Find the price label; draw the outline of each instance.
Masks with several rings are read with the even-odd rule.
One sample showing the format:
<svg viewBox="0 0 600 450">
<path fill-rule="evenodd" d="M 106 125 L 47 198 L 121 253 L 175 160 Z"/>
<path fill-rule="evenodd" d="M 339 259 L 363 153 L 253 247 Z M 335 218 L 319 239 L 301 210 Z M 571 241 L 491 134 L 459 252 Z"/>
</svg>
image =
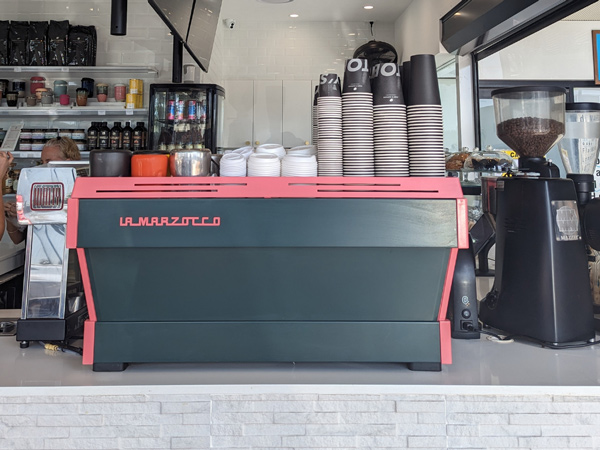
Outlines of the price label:
<svg viewBox="0 0 600 450">
<path fill-rule="evenodd" d="M 69 68 L 67 67 L 61 67 L 61 72 L 69 72 Z"/>
<path fill-rule="evenodd" d="M 104 110 L 99 110 L 98 113 L 98 115 L 102 116 L 106 115 L 106 111 Z"/>
<path fill-rule="evenodd" d="M 133 115 L 134 111 L 130 109 L 126 109 L 126 115 Z"/>
<path fill-rule="evenodd" d="M 511 150 L 502 150 L 502 152 L 506 153 L 508 155 L 512 158 L 514 159 L 518 159 L 519 157 L 515 151 Z"/>
<path fill-rule="evenodd" d="M 15 67 L 14 70 L 16 72 L 20 72 L 22 71 L 21 67 Z"/>
</svg>

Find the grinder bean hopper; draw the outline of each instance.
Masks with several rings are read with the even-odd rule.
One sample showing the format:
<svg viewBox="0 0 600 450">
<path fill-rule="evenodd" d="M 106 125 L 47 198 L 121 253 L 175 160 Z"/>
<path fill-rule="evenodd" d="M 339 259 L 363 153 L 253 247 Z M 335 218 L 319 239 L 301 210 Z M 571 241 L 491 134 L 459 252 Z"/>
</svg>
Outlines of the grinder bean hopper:
<svg viewBox="0 0 600 450">
<path fill-rule="evenodd" d="M 565 134 L 565 90 L 558 87 L 523 87 L 492 91 L 498 136 L 520 156 L 519 165 L 522 175 L 497 179 L 495 188 L 486 190 L 484 194 L 493 196 L 496 207 L 496 271 L 493 289 L 480 304 L 480 319 L 484 324 L 510 333 L 553 344 L 591 340 L 595 337 L 592 301 L 588 272 L 587 255 L 580 224 L 577 194 L 572 180 L 560 178 L 557 167 L 545 160 L 544 156 Z"/>
</svg>

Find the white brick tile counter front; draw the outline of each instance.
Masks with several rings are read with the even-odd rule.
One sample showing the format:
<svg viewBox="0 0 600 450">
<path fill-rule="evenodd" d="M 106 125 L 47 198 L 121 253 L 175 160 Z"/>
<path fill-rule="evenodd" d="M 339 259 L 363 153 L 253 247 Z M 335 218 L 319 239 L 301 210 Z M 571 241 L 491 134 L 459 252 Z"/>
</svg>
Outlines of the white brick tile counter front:
<svg viewBox="0 0 600 450">
<path fill-rule="evenodd" d="M 286 449 L 290 450 L 339 449 L 600 449 L 600 347 L 555 351 L 521 343 L 497 344 L 487 341 L 454 341 L 454 365 L 444 367 L 442 373 L 410 372 L 403 365 L 385 364 L 214 364 L 132 365 L 122 373 L 95 373 L 81 364 L 80 357 L 72 353 L 51 354 L 36 346 L 21 350 L 13 337 L 0 337 L 0 449 Z"/>
</svg>

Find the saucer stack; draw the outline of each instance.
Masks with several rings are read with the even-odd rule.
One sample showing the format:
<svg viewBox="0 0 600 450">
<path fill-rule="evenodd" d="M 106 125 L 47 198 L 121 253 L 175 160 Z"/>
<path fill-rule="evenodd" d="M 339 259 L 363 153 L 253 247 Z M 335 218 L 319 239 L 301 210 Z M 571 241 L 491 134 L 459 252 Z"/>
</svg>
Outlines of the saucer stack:
<svg viewBox="0 0 600 450">
<path fill-rule="evenodd" d="M 342 103 L 339 77 L 335 74 L 328 74 L 320 76 L 319 94 L 317 102 L 318 144 L 318 176 L 343 176 L 342 155 L 343 148 L 342 137 Z"/>
<path fill-rule="evenodd" d="M 409 143 L 410 176 L 444 177 L 446 173 L 443 145 L 443 134 L 442 109 L 436 69 L 434 55 L 412 55 L 410 63 L 410 79 L 409 102 L 407 109 L 407 119 Z"/>
<path fill-rule="evenodd" d="M 375 175 L 395 177 L 409 176 L 409 152 L 406 107 L 402 90 L 398 65 L 394 63 L 382 63 L 373 67 L 373 77 L 371 81 L 374 99 L 374 137 Z"/>
<path fill-rule="evenodd" d="M 373 97 L 370 84 L 368 63 L 366 59 L 355 58 L 346 61 L 342 99 L 343 137 L 343 176 L 375 176 L 373 144 Z"/>
<path fill-rule="evenodd" d="M 273 153 L 254 153 L 248 158 L 247 173 L 248 177 L 279 177 L 281 174 L 281 162 L 279 157 Z"/>
<path fill-rule="evenodd" d="M 236 153 L 230 152 L 222 156 L 220 162 L 220 168 L 219 172 L 221 177 L 246 177 L 246 164 L 247 166 L 246 158 L 240 153 Z"/>
</svg>

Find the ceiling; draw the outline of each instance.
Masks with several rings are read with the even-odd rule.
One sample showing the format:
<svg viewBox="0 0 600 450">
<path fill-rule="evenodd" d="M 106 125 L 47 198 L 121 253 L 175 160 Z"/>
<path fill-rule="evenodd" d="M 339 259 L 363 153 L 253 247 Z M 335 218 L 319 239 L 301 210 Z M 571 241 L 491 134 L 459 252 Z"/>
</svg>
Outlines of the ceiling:
<svg viewBox="0 0 600 450">
<path fill-rule="evenodd" d="M 278 4 L 271 4 L 258 0 L 223 0 L 220 17 L 224 19 L 229 18 L 239 21 L 245 20 L 252 21 L 323 21 L 366 22 L 370 21 L 388 23 L 393 23 L 414 0 L 295 0 L 290 3 Z M 373 10 L 364 10 L 364 5 L 373 5 Z M 299 14 L 298 18 L 289 18 L 292 13 Z"/>
</svg>

